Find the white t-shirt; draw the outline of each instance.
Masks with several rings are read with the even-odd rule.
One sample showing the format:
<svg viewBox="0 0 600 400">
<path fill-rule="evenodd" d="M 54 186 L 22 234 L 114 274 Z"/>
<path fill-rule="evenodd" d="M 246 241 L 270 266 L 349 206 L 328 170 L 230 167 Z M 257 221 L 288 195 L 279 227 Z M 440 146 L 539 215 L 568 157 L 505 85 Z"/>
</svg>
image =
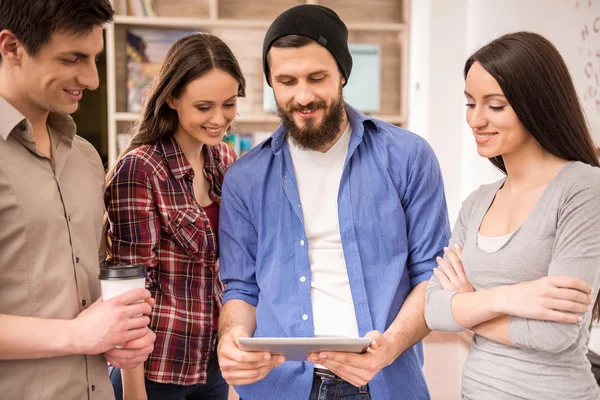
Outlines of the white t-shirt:
<svg viewBox="0 0 600 400">
<path fill-rule="evenodd" d="M 288 141 L 293 163 L 302 209 L 308 248 L 309 261 L 311 266 L 311 296 L 315 337 L 359 337 L 358 327 L 342 245 L 338 217 L 338 195 L 341 178 L 352 130 L 348 123 L 348 127 L 331 149 L 324 153 L 300 149 L 289 136 Z"/>
</svg>

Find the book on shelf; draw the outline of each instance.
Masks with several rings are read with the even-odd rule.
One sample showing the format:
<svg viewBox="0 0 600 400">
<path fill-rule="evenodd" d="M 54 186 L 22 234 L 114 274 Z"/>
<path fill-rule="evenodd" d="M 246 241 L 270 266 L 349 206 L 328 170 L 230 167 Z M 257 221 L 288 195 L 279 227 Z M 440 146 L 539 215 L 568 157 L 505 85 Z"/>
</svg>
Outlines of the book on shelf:
<svg viewBox="0 0 600 400">
<path fill-rule="evenodd" d="M 133 29 L 131 28 L 127 30 L 125 46 L 127 58 L 126 66 L 127 70 L 127 111 L 137 113 L 141 111 L 144 99 L 147 94 L 153 79 L 159 69 L 164 57 L 167 52 L 169 47 L 178 39 L 195 31 L 164 29 Z"/>
<path fill-rule="evenodd" d="M 115 4 L 117 15 L 127 15 L 141 17 L 152 17 L 156 16 L 153 7 L 152 0 L 117 0 Z"/>
<path fill-rule="evenodd" d="M 231 132 L 223 138 L 223 142 L 230 146 L 236 153 L 240 157 L 252 149 L 253 147 L 262 142 L 271 136 L 272 132 Z"/>
</svg>

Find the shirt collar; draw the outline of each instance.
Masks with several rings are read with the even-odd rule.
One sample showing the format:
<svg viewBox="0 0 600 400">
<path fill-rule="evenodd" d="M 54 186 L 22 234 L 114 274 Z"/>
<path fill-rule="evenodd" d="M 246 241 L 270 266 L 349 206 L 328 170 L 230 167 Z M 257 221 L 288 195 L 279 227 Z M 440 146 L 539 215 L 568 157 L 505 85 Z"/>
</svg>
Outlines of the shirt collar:
<svg viewBox="0 0 600 400">
<path fill-rule="evenodd" d="M 188 175 L 192 176 L 193 172 L 192 168 L 176 140 L 173 136 L 162 140 L 160 143 L 163 155 L 174 177 L 179 180 Z M 208 172 L 216 176 L 219 176 L 219 165 L 221 158 L 217 147 L 208 146 L 204 145 L 202 150 L 205 154 L 204 167 Z"/>
<path fill-rule="evenodd" d="M 0 136 L 3 140 L 7 140 L 8 136 L 12 133 L 18 132 L 23 138 L 31 141 L 32 137 L 32 132 L 31 125 L 22 114 L 5 99 L 0 96 Z M 64 140 L 69 143 L 72 142 L 76 132 L 76 125 L 71 117 L 66 114 L 54 113 L 50 113 L 48 117 L 47 123 L 54 131 L 59 133 Z"/>
<path fill-rule="evenodd" d="M 351 126 L 353 136 L 357 135 L 361 138 L 364 133 L 364 128 L 367 121 L 373 126 L 376 131 L 378 131 L 378 127 L 374 120 L 350 105 L 344 102 L 346 112 L 350 126 Z M 274 154 L 280 151 L 285 141 L 286 132 L 284 127 L 281 124 L 275 131 L 271 137 L 271 142 L 270 143 Z M 268 140 L 264 143 L 267 144 Z"/>
</svg>

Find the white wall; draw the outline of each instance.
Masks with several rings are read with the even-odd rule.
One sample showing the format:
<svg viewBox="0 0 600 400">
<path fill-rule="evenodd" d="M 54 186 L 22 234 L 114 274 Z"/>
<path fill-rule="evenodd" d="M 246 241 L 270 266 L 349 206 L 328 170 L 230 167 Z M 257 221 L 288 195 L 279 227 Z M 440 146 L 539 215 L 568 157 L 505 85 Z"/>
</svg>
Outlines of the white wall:
<svg viewBox="0 0 600 400">
<path fill-rule="evenodd" d="M 444 175 L 450 218 L 454 222 L 463 199 L 482 183 L 492 182 L 502 176 L 487 161 L 478 156 L 472 135 L 464 119 L 464 85 L 462 70 L 465 61 L 472 52 L 493 39 L 511 31 L 528 30 L 542 34 L 554 43 L 565 59 L 581 98 L 596 141 L 600 144 L 600 0 L 416 0 L 412 2 L 411 23 L 411 40 L 409 129 L 425 137 L 436 151 Z"/>
<path fill-rule="evenodd" d="M 495 181 L 502 176 L 487 160 L 478 156 L 472 134 L 465 121 L 463 65 L 470 54 L 491 40 L 511 31 L 528 30 L 542 34 L 554 43 L 565 59 L 583 104 L 596 142 L 600 144 L 600 0 L 413 0 L 411 7 L 411 39 L 409 83 L 409 104 L 408 127 L 428 140 L 436 152 L 444 177 L 450 220 L 454 223 L 463 200 L 481 184 Z M 450 341 L 433 343 L 425 341 L 425 374 L 434 400 L 445 400 L 458 398 L 459 377 L 467 354 L 460 344 Z M 592 336 L 590 347 L 600 353 L 600 332 Z M 443 363 L 438 359 L 443 356 Z"/>
</svg>

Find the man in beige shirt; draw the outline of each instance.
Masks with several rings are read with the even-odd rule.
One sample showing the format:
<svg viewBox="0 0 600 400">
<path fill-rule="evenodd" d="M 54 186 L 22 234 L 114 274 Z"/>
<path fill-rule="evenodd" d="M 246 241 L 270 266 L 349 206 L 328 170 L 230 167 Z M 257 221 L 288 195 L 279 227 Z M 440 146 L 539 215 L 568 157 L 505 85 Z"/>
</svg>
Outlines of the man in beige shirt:
<svg viewBox="0 0 600 400">
<path fill-rule="evenodd" d="M 68 114 L 75 112 L 84 89 L 97 89 L 99 80 L 94 58 L 103 50 L 102 25 L 111 20 L 114 13 L 108 0 L 0 0 L 0 399 L 114 399 L 107 373 L 107 360 L 118 367 L 131 369 L 144 361 L 152 350 L 155 336 L 148 328 L 149 317 L 130 317 L 151 312 L 150 292 L 144 289 L 129 292 L 105 302 L 101 302 L 98 276 L 103 237 L 102 229 L 104 172 L 99 156 L 93 147 L 75 134 L 76 126 Z"/>
</svg>

